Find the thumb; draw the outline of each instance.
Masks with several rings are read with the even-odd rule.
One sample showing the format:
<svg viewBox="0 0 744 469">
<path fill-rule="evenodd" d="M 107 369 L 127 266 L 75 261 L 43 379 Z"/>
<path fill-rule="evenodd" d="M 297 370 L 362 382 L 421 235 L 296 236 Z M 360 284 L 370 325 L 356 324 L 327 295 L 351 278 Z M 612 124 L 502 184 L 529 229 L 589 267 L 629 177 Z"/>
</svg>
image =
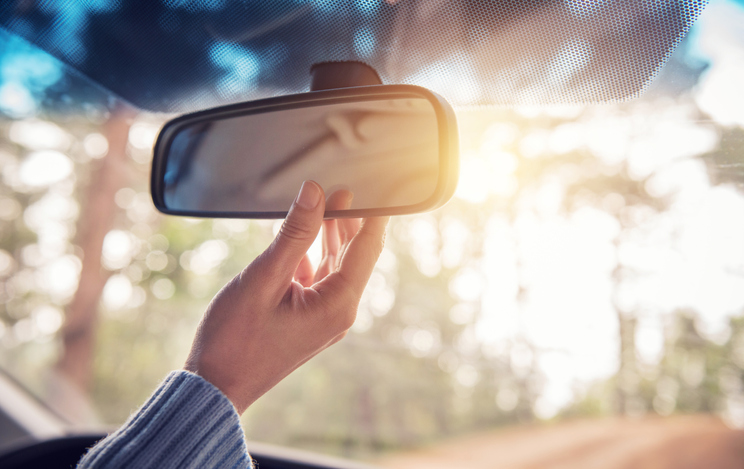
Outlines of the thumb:
<svg viewBox="0 0 744 469">
<path fill-rule="evenodd" d="M 283 224 L 273 243 L 264 255 L 262 264 L 273 271 L 271 277 L 281 279 L 283 284 L 289 283 L 303 257 L 318 235 L 322 222 L 325 206 L 325 200 L 322 188 L 317 183 L 308 180 L 304 182 L 297 197 L 293 203 Z"/>
</svg>

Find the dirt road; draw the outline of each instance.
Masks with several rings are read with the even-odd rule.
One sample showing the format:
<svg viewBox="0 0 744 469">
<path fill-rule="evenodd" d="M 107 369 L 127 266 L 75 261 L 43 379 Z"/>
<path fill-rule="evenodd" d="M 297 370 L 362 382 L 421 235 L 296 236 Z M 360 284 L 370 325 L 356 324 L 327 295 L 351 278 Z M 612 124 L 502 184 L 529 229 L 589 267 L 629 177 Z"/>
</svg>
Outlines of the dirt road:
<svg viewBox="0 0 744 469">
<path fill-rule="evenodd" d="M 744 469 L 744 431 L 729 429 L 717 418 L 703 415 L 662 418 L 589 420 L 497 431 L 465 437 L 412 452 L 394 455 L 375 462 L 382 467 L 392 469 L 637 469 Z"/>
</svg>

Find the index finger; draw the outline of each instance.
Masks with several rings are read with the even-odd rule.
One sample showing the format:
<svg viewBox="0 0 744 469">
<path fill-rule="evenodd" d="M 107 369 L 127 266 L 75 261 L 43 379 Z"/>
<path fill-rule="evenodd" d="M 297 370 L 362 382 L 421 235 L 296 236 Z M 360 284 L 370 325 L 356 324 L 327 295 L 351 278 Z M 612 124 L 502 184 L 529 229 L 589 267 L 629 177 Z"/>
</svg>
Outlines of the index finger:
<svg viewBox="0 0 744 469">
<path fill-rule="evenodd" d="M 377 217 L 364 219 L 357 233 L 352 239 L 344 253 L 337 271 L 338 276 L 349 286 L 359 298 L 362 294 L 370 277 L 376 262 L 384 247 L 385 229 L 390 217 Z"/>
</svg>

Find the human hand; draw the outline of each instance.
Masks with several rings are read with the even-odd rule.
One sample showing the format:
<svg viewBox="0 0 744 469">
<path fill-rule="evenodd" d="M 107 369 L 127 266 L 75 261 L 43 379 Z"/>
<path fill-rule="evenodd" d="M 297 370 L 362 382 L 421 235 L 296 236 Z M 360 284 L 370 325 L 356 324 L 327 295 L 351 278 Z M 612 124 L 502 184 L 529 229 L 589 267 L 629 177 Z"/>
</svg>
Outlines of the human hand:
<svg viewBox="0 0 744 469">
<path fill-rule="evenodd" d="M 201 376 L 222 391 L 241 414 L 256 400 L 294 370 L 323 350 L 343 338 L 354 322 L 360 298 L 383 247 L 387 218 L 322 220 L 326 205 L 331 211 L 350 207 L 352 195 L 349 191 L 334 192 L 326 203 L 322 187 L 311 181 L 306 181 L 273 243 L 214 297 L 199 326 L 185 369 Z M 306 254 L 322 226 L 324 231 L 322 260 L 315 273 Z"/>
</svg>

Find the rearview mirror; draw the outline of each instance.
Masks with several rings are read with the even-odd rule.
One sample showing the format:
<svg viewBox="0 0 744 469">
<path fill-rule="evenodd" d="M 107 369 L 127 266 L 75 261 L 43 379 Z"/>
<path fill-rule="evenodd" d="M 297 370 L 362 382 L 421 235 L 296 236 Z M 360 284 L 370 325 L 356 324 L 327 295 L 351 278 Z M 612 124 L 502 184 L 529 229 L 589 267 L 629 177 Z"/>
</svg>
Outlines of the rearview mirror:
<svg viewBox="0 0 744 469">
<path fill-rule="evenodd" d="M 325 211 L 326 218 L 408 214 L 437 208 L 450 199 L 456 186 L 458 171 L 457 129 L 453 110 L 443 98 L 423 88 L 409 85 L 378 85 L 313 92 L 267 99 L 212 109 L 178 117 L 164 126 L 155 145 L 151 183 L 154 203 L 160 211 L 171 214 L 201 217 L 256 218 L 284 218 L 303 181 L 310 179 L 320 184 L 328 195 L 342 188 L 354 194 L 350 210 Z"/>
</svg>

